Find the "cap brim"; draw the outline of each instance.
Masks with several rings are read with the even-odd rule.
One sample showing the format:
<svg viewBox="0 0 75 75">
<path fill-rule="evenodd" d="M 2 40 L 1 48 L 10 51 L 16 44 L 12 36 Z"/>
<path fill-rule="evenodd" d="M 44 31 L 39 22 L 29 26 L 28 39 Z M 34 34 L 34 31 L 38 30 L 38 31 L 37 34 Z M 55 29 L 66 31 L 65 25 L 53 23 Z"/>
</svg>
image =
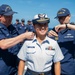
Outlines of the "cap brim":
<svg viewBox="0 0 75 75">
<path fill-rule="evenodd" d="M 49 23 L 49 19 L 42 19 L 40 20 L 35 20 L 39 23 Z"/>
<path fill-rule="evenodd" d="M 8 16 L 13 15 L 15 12 L 17 15 L 17 12 L 12 11 L 8 12 L 2 15 Z"/>
<path fill-rule="evenodd" d="M 54 19 L 58 19 L 56 18 L 67 16 L 66 14 L 62 14 L 60 15 L 55 17 Z"/>
<path fill-rule="evenodd" d="M 41 19 L 37 18 L 39 19 L 34 19 L 32 20 L 33 24 L 35 24 L 42 23 L 40 24 L 45 23 L 49 23 L 50 21 L 50 19 L 49 18 Z"/>
</svg>

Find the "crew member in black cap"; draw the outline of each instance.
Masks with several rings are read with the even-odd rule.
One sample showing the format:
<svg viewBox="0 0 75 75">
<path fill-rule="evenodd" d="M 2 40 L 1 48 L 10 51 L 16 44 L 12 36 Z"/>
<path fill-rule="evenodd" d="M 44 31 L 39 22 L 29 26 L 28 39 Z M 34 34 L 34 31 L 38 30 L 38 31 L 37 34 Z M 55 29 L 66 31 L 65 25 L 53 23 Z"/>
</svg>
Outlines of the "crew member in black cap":
<svg viewBox="0 0 75 75">
<path fill-rule="evenodd" d="M 66 8 L 62 8 L 57 12 L 57 16 L 55 17 L 59 22 L 60 23 L 59 26 L 55 26 L 59 28 L 56 28 L 56 29 L 60 29 L 57 31 L 60 31 L 61 32 L 58 32 L 55 30 L 55 27 L 53 30 L 58 33 L 57 36 L 58 34 L 57 38 L 59 38 L 57 40 L 60 47 L 64 55 L 64 58 L 61 62 L 61 75 L 75 75 L 75 30 L 68 29 L 70 28 L 70 27 L 73 23 L 70 24 L 70 20 L 71 16 L 70 11 Z M 51 31 L 48 33 L 53 35 L 56 34 L 52 31 Z M 63 26 L 67 27 L 65 29 L 61 31 L 60 30 L 63 29 L 60 27 L 64 27 Z"/>
<path fill-rule="evenodd" d="M 26 32 L 27 31 L 35 32 L 35 29 L 34 28 L 31 20 L 28 20 L 26 26 L 25 24 L 26 28 Z"/>
<path fill-rule="evenodd" d="M 20 24 L 19 19 L 16 19 L 16 24 Z"/>
<path fill-rule="evenodd" d="M 47 16 L 46 14 L 37 14 L 39 15 L 35 15 L 33 20 L 32 20 L 34 28 L 35 28 L 35 36 L 33 40 L 28 40 L 24 42 L 24 44 L 18 54 L 18 56 L 20 59 L 20 61 L 18 69 L 18 75 L 23 75 L 23 73 L 26 60 L 27 62 L 27 70 L 25 74 L 26 75 L 51 75 L 51 69 L 53 61 L 55 64 L 55 75 L 60 75 L 60 60 L 62 60 L 64 56 L 63 55 L 56 41 L 55 41 L 47 36 L 48 26 L 48 25 L 50 21 L 50 20 Z"/>
<path fill-rule="evenodd" d="M 21 19 L 21 25 L 24 26 L 25 26 L 25 19 Z"/>
<path fill-rule="evenodd" d="M 20 24 L 19 19 L 16 19 L 16 23 L 12 25 L 15 27 L 16 29 L 19 24 Z"/>
<path fill-rule="evenodd" d="M 0 7 L 0 75 L 17 75 L 17 71 L 18 61 L 17 54 L 20 48 L 20 42 L 21 42 L 26 39 L 28 38 L 29 39 L 33 37 L 33 33 L 31 32 L 27 32 L 20 35 L 19 34 L 15 28 L 15 26 L 14 28 L 12 24 L 11 24 L 14 12 L 15 13 L 17 13 L 13 11 L 10 6 L 6 4 L 2 4 Z"/>
<path fill-rule="evenodd" d="M 28 20 L 27 23 L 27 25 L 32 25 L 32 21 L 30 20 Z"/>
</svg>

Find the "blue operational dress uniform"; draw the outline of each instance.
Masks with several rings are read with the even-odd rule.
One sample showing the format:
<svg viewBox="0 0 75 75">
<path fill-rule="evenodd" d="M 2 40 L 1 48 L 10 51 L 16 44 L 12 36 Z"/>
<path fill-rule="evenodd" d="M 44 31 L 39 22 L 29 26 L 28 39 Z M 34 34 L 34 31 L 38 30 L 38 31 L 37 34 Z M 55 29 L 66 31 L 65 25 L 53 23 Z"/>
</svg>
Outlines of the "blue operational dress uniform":
<svg viewBox="0 0 75 75">
<path fill-rule="evenodd" d="M 29 40 L 25 41 L 23 45 L 18 54 L 18 57 L 23 60 L 26 61 L 27 61 L 27 66 L 28 68 L 25 74 L 26 75 L 51 75 L 51 70 L 52 64 L 54 61 L 54 63 L 59 61 L 63 59 L 64 57 L 57 43 L 57 42 L 52 39 L 50 39 L 47 35 L 44 41 L 43 41 L 41 45 L 38 41 L 37 42 L 36 35 L 33 40 Z"/>
<path fill-rule="evenodd" d="M 32 25 L 26 25 L 26 31 L 33 32 L 35 32 L 34 26 Z"/>
<path fill-rule="evenodd" d="M 35 32 L 33 25 L 26 25 L 22 26 L 20 22 L 19 24 L 14 24 L 13 26 L 15 27 L 19 34 L 21 34 L 27 31 L 30 32 Z"/>
<path fill-rule="evenodd" d="M 25 25 L 23 26 L 22 27 L 21 23 L 17 24 L 12 25 L 17 29 L 17 30 L 19 34 L 21 34 L 25 32 L 26 32 L 26 26 Z"/>
<path fill-rule="evenodd" d="M 20 44 L 18 44 L 14 46 L 5 50 L 2 50 L 0 47 L 0 75 L 16 75 L 18 63 L 17 53 L 18 53 L 20 48 Z M 18 35 L 19 35 L 15 28 L 11 25 L 7 28 L 6 26 L 1 23 L 0 24 L 0 40 L 14 37 Z"/>
<path fill-rule="evenodd" d="M 65 29 L 63 30 L 58 33 L 58 37 L 56 37 L 55 36 L 55 40 L 57 38 L 57 41 L 61 49 L 64 56 L 64 58 L 61 62 L 61 75 L 75 75 L 75 30 L 67 29 Z"/>
</svg>

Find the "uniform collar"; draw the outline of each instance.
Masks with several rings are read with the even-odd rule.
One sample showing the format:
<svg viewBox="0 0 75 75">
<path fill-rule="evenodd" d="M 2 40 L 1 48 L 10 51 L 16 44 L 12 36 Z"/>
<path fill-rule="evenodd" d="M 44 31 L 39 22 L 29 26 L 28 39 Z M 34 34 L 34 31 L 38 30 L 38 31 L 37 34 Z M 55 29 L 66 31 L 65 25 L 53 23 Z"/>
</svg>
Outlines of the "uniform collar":
<svg viewBox="0 0 75 75">
<path fill-rule="evenodd" d="M 7 29 L 7 28 L 4 24 L 0 23 L 0 28 L 2 28 Z M 10 27 L 12 25 L 7 26 Z"/>
<path fill-rule="evenodd" d="M 47 35 L 43 41 L 43 43 L 48 43 L 49 44 L 48 38 L 49 38 Z M 35 35 L 34 38 L 32 42 L 37 42 L 37 39 Z"/>
<path fill-rule="evenodd" d="M 65 29 L 59 32 L 62 34 L 63 34 L 67 32 L 68 30 L 69 29 Z"/>
</svg>

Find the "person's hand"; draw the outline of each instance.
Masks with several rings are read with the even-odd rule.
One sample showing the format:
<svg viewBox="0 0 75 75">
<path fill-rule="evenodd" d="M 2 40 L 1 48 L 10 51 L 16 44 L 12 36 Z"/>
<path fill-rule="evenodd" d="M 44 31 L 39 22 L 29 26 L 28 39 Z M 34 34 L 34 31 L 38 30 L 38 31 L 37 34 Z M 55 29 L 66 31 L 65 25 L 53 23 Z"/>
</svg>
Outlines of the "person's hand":
<svg viewBox="0 0 75 75">
<path fill-rule="evenodd" d="M 32 32 L 25 32 L 25 35 L 26 39 L 33 39 L 34 37 L 34 33 Z"/>
<path fill-rule="evenodd" d="M 55 26 L 55 31 L 58 32 L 59 32 L 67 27 L 66 26 L 64 23 L 63 25 L 59 25 Z"/>
<path fill-rule="evenodd" d="M 58 35 L 55 31 L 51 30 L 48 32 L 48 35 L 49 37 L 54 36 L 58 36 Z"/>
</svg>

